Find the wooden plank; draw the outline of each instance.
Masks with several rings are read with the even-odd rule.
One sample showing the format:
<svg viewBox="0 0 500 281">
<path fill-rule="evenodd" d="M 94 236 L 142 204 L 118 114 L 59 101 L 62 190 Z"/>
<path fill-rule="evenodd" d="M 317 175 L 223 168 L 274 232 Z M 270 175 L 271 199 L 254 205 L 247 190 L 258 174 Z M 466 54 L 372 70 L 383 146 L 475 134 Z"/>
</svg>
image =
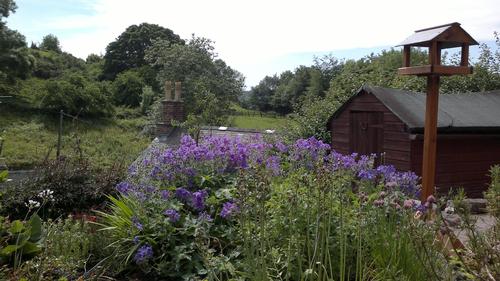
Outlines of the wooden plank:
<svg viewBox="0 0 500 281">
<path fill-rule="evenodd" d="M 462 44 L 461 51 L 461 61 L 460 66 L 467 67 L 468 67 L 469 51 L 469 45 L 467 44 Z"/>
<path fill-rule="evenodd" d="M 439 88 L 440 76 L 429 76 L 427 80 L 427 86 L 426 109 L 424 133 L 424 148 L 422 172 L 422 200 L 424 201 L 429 196 L 433 194 L 435 183 L 436 148 L 437 124 L 438 101 L 439 93 Z"/>
<path fill-rule="evenodd" d="M 383 148 L 384 151 L 391 151 L 389 150 L 395 151 L 410 152 L 411 150 L 409 142 L 401 141 L 397 141 L 385 139 L 384 141 Z"/>
<path fill-rule="evenodd" d="M 409 161 L 410 159 L 410 153 L 406 152 L 397 151 L 391 150 L 387 151 L 384 151 L 386 156 L 386 159 L 391 159 L 403 161 Z"/>
<path fill-rule="evenodd" d="M 425 65 L 423 66 L 404 67 L 398 69 L 398 75 L 410 75 L 427 76 L 432 74 L 445 76 L 456 75 L 465 75 L 473 73 L 473 68 L 469 66 L 459 66 L 437 65 Z"/>
<path fill-rule="evenodd" d="M 386 140 L 390 140 L 403 141 L 408 142 L 408 145 L 410 145 L 411 141 L 409 140 L 409 136 L 407 133 L 401 132 L 388 131 L 384 130 L 384 139 Z"/>
<path fill-rule="evenodd" d="M 403 51 L 403 67 L 410 67 L 410 60 L 411 46 L 407 45 L 405 45 Z"/>
</svg>

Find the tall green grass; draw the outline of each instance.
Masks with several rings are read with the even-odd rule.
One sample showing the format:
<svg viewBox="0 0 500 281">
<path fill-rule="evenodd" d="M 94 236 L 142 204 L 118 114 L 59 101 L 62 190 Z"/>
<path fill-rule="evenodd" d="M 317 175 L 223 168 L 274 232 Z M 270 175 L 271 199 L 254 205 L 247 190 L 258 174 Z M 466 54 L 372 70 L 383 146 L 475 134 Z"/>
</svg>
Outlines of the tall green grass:
<svg viewBox="0 0 500 281">
<path fill-rule="evenodd" d="M 150 142 L 150 138 L 140 135 L 140 131 L 145 121 L 141 118 L 121 119 L 91 119 L 80 121 L 64 118 L 61 155 L 68 155 L 80 154 L 89 158 L 95 167 L 110 166 L 114 161 L 127 162 L 132 162 Z M 4 140 L 3 154 L 7 165 L 10 169 L 27 169 L 35 166 L 47 158 L 54 158 L 56 154 L 56 148 L 58 136 L 58 127 L 59 121 L 58 117 L 30 112 L 10 111 L 0 108 L 0 135 Z"/>
</svg>

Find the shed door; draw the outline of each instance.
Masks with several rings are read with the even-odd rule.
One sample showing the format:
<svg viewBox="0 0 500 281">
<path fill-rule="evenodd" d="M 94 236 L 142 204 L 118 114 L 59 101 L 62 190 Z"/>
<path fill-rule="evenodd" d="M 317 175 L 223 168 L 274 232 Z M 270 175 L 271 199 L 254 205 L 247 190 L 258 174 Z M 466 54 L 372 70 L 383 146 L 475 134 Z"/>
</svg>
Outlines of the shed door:
<svg viewBox="0 0 500 281">
<path fill-rule="evenodd" d="M 360 154 L 367 155 L 374 153 L 379 154 L 383 152 L 383 112 L 359 111 L 351 111 L 350 115 L 351 117 L 351 125 L 350 148 L 351 152 L 356 152 Z"/>
</svg>

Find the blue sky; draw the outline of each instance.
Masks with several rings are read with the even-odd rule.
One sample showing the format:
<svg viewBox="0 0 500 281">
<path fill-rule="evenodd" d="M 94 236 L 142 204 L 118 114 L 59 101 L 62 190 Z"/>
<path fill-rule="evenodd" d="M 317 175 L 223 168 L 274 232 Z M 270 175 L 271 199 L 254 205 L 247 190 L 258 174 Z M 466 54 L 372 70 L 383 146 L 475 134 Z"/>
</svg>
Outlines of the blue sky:
<svg viewBox="0 0 500 281">
<path fill-rule="evenodd" d="M 329 53 L 339 58 L 358 58 L 396 45 L 417 29 L 458 21 L 476 40 L 492 44 L 493 32 L 500 31 L 500 5 L 497 0 L 446 0 L 442 1 L 426 0 L 411 2 L 396 0 L 358 0 L 342 1 L 320 0 L 209 0 L 140 0 L 17 0 L 18 11 L 7 19 L 9 27 L 18 30 L 27 37 L 27 41 L 40 42 L 43 36 L 50 33 L 59 37 L 63 50 L 82 58 L 91 53 L 103 54 L 107 44 L 115 39 L 127 26 L 144 22 L 155 23 L 171 29 L 185 39 L 194 34 L 214 40 L 216 49 L 222 59 L 245 75 L 247 86 L 254 86 L 265 76 L 293 69 L 302 64 L 311 65 L 313 57 Z M 472 57 L 477 53 L 477 48 L 473 48 Z"/>
</svg>

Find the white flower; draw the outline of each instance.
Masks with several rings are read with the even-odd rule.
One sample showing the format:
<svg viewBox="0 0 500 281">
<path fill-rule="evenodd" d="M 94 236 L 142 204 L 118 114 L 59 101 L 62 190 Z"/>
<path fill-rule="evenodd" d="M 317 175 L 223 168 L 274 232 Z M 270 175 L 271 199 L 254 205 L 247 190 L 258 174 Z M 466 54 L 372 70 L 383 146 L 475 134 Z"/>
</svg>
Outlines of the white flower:
<svg viewBox="0 0 500 281">
<path fill-rule="evenodd" d="M 53 195 L 53 191 L 49 189 L 47 189 L 42 191 L 37 195 L 43 199 L 45 199 L 49 201 L 53 201 L 54 199 L 52 193 Z"/>
<path fill-rule="evenodd" d="M 40 207 L 40 202 L 33 200 L 29 200 L 27 204 L 26 202 L 25 205 L 29 208 L 35 208 Z"/>
</svg>

